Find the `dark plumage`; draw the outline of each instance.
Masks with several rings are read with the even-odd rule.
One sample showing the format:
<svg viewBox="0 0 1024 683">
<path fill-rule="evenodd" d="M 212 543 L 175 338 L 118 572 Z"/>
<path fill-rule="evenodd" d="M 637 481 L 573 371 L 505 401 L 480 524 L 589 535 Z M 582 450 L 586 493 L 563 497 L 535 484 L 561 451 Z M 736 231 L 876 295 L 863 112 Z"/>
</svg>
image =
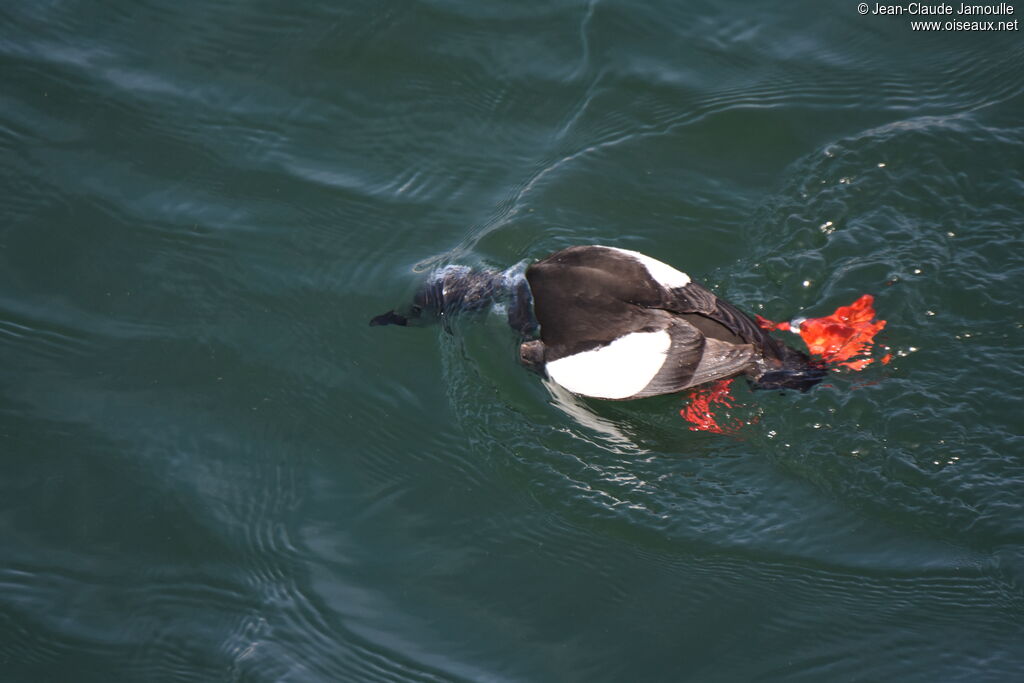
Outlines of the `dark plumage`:
<svg viewBox="0 0 1024 683">
<path fill-rule="evenodd" d="M 447 269 L 422 288 L 414 308 L 416 315 L 426 302 L 449 314 L 456 302 L 476 309 L 484 299 L 502 294 L 510 298 L 509 323 L 525 336 L 539 335 L 520 344 L 520 359 L 523 364 L 544 374 L 574 393 L 606 399 L 624 400 L 677 392 L 702 383 L 740 375 L 748 376 L 758 388 L 810 388 L 824 376 L 824 370 L 810 361 L 806 355 L 769 336 L 751 318 L 672 267 L 637 252 L 602 246 L 577 246 L 561 250 L 528 267 L 523 280 L 516 281 L 504 275 Z M 405 317 L 391 312 L 375 318 L 370 324 L 405 324 Z"/>
<path fill-rule="evenodd" d="M 823 375 L 806 356 L 766 334 L 751 318 L 672 267 L 635 252 L 600 246 L 579 246 L 562 250 L 530 266 L 526 272 L 540 329 L 540 340 L 524 342 L 520 357 L 532 367 L 542 366 L 552 379 L 575 393 L 613 399 L 629 399 L 671 393 L 713 380 L 744 374 L 769 386 L 809 387 Z"/>
</svg>

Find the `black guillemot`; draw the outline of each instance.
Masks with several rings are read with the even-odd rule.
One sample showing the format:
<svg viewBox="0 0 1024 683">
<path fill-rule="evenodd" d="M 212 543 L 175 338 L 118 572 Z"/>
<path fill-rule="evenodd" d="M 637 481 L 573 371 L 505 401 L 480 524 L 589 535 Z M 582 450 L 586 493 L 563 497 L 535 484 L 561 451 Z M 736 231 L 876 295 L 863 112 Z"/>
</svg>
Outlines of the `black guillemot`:
<svg viewBox="0 0 1024 683">
<path fill-rule="evenodd" d="M 371 320 L 371 325 L 405 324 L 427 311 L 442 317 L 504 299 L 508 309 L 509 324 L 525 337 L 519 348 L 520 361 L 571 392 L 600 399 L 625 400 L 673 393 L 708 382 L 743 375 L 749 378 L 756 389 L 808 389 L 822 379 L 826 371 L 807 356 L 765 333 L 750 317 L 670 265 L 635 251 L 597 245 L 567 247 L 527 267 L 524 275 L 451 266 L 441 270 L 420 287 L 409 310 L 404 315 L 390 311 Z"/>
</svg>

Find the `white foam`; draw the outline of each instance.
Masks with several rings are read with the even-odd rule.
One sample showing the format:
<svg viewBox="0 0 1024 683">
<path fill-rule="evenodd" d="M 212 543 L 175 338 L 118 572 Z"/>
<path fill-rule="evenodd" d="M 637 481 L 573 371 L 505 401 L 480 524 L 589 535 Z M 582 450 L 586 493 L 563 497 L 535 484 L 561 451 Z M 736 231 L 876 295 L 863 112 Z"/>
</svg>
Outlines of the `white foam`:
<svg viewBox="0 0 1024 683">
<path fill-rule="evenodd" d="M 624 399 L 639 393 L 657 374 L 665 362 L 671 343 L 671 336 L 663 330 L 652 332 L 639 332 L 628 334 L 600 348 L 576 354 L 547 363 L 546 368 L 550 378 L 573 393 L 599 398 L 614 399 Z"/>
<path fill-rule="evenodd" d="M 521 282 L 525 280 L 525 272 L 527 268 L 532 262 L 528 259 L 524 259 L 518 263 L 502 271 L 500 275 L 504 287 L 510 291 L 517 287 Z"/>
<path fill-rule="evenodd" d="M 669 265 L 641 253 L 630 250 L 608 247 L 629 256 L 638 261 L 645 267 L 652 278 L 660 284 L 668 288 L 677 288 L 685 286 L 691 282 L 690 276 Z"/>
</svg>

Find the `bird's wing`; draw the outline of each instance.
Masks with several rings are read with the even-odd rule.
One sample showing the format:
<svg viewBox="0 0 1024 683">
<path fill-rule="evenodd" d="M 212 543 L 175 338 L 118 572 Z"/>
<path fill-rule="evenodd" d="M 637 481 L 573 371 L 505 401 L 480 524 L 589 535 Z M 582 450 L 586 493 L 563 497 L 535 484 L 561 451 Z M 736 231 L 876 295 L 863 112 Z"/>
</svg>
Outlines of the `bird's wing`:
<svg viewBox="0 0 1024 683">
<path fill-rule="evenodd" d="M 672 341 L 664 364 L 657 374 L 634 398 L 638 398 L 672 393 L 713 380 L 736 375 L 750 367 L 756 354 L 752 346 L 748 345 L 737 346 L 713 339 L 708 339 L 698 330 L 684 320 L 675 320 L 667 329 Z"/>
</svg>

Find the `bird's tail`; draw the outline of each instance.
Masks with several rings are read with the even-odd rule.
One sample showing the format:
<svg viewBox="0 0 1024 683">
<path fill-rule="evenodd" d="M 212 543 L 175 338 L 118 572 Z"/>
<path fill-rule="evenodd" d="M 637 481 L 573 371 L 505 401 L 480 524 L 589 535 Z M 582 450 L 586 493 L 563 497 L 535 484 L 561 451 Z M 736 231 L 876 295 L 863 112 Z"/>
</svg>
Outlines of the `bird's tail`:
<svg viewBox="0 0 1024 683">
<path fill-rule="evenodd" d="M 828 369 L 822 362 L 812 359 L 808 355 L 781 343 L 782 351 L 779 361 L 766 368 L 753 382 L 753 389 L 758 390 L 771 390 L 794 389 L 805 392 L 823 380 L 828 373 Z"/>
</svg>

